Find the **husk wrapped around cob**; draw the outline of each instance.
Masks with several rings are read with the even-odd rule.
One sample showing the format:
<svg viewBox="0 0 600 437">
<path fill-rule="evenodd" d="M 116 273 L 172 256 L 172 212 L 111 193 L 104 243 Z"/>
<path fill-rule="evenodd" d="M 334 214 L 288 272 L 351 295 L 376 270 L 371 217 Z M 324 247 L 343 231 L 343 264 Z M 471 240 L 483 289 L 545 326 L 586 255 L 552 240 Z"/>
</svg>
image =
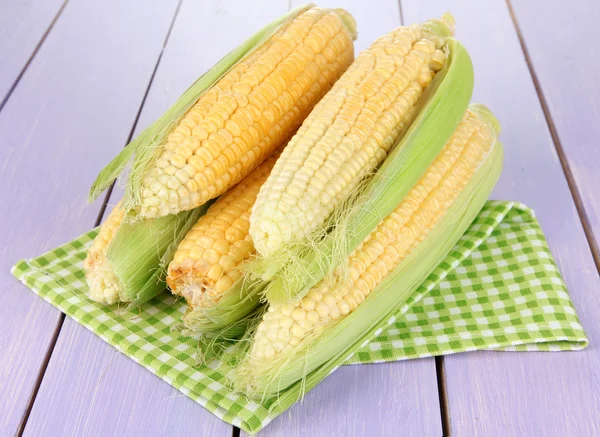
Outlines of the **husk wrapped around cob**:
<svg viewBox="0 0 600 437">
<path fill-rule="evenodd" d="M 387 162 L 390 154 L 400 155 L 397 160 L 412 159 L 415 153 L 422 155 L 414 158 L 411 171 L 418 177 L 439 151 L 438 145 L 423 147 L 417 152 L 410 142 L 400 142 L 410 129 L 418 134 L 420 126 L 413 128 L 416 119 L 422 118 L 423 109 L 433 97 L 435 101 L 428 105 L 443 104 L 444 93 L 433 96 L 442 82 L 453 82 L 456 103 L 448 103 L 449 114 L 441 134 L 450 134 L 457 124 L 468 103 L 472 88 L 472 67 L 464 49 L 451 37 L 454 31 L 454 18 L 447 13 L 442 19 L 428 21 L 422 24 L 399 28 L 380 38 L 368 49 L 359 55 L 353 64 L 315 108 L 286 148 L 260 192 L 251 216 L 250 233 L 260 256 L 249 271 L 265 280 L 269 280 L 288 263 L 291 270 L 303 276 L 304 271 L 295 268 L 307 253 L 318 251 L 323 237 L 344 220 L 347 211 L 361 193 L 382 162 Z M 406 181 L 403 195 L 416 180 L 402 176 Z M 269 300 L 278 298 L 267 293 Z M 452 72 L 446 80 L 451 65 Z"/>
<path fill-rule="evenodd" d="M 415 108 L 410 123 L 397 139 L 382 164 L 372 176 L 362 180 L 362 184 L 350 196 L 350 201 L 342 202 L 333 212 L 326 227 L 327 232 L 320 238 L 311 238 L 303 244 L 287 248 L 271 257 L 259 257 L 251 266 L 251 274 L 270 282 L 264 294 L 270 303 L 282 303 L 302 296 L 325 276 L 332 273 L 333 267 L 339 265 L 376 226 L 381 218 L 387 216 L 404 197 L 433 161 L 456 128 L 469 103 L 473 86 L 473 71 L 470 58 L 464 47 L 457 40 L 445 36 L 443 48 L 446 58 L 444 65 L 424 91 Z M 429 28 L 444 27 L 443 21 L 428 22 Z M 454 22 L 446 14 L 445 21 Z M 253 212 L 251 222 L 256 219 Z"/>
<path fill-rule="evenodd" d="M 288 406 L 338 366 L 358 347 L 373 336 L 393 314 L 401 308 L 410 294 L 420 285 L 459 239 L 483 206 L 498 178 L 502 167 L 502 146 L 497 140 L 499 124 L 488 109 L 480 105 L 472 105 L 463 118 L 456 131 L 426 172 L 398 205 L 377 226 L 345 260 L 346 275 L 340 276 L 337 282 L 320 281 L 302 299 L 285 304 L 271 305 L 256 328 L 248 332 L 245 341 L 239 343 L 232 353 L 239 361 L 232 373 L 232 383 L 239 390 L 256 397 L 277 397 L 278 405 Z"/>
<path fill-rule="evenodd" d="M 127 303 L 131 306 L 136 306 L 151 299 L 164 290 L 167 267 L 179 242 L 198 219 L 207 210 L 208 205 L 176 215 L 167 216 L 159 219 L 131 224 L 123 222 L 124 212 L 120 202 L 111 212 L 101 227 L 99 233 L 93 242 L 84 263 L 84 267 L 89 289 L 89 298 L 102 304 Z"/>
<path fill-rule="evenodd" d="M 206 209 L 206 202 L 224 193 L 244 178 L 292 135 L 313 107 L 353 61 L 353 40 L 356 36 L 353 18 L 345 11 L 305 6 L 285 15 L 257 33 L 224 58 L 193 84 L 168 111 L 146 129 L 103 169 L 91 189 L 89 198 L 91 202 L 114 181 L 133 157 L 124 198 L 102 227 L 97 241 L 93 244 L 85 264 L 91 298 L 103 303 L 128 302 L 139 303 L 152 297 L 165 288 L 165 269 L 178 243 Z"/>
</svg>

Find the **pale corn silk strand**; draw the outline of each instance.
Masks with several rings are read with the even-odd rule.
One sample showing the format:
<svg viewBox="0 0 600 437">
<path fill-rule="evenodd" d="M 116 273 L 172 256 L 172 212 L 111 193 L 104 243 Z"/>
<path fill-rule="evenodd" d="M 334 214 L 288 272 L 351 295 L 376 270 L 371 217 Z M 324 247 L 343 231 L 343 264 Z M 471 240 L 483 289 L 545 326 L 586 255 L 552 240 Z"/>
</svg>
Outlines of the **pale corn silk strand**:
<svg viewBox="0 0 600 437">
<path fill-rule="evenodd" d="M 193 208 L 222 193 L 239 181 L 268 156 L 283 139 L 296 129 L 314 105 L 353 60 L 352 37 L 335 11 L 312 8 L 291 21 L 262 48 L 237 65 L 203 95 L 168 137 L 163 150 L 143 181 L 140 217 L 155 217 Z"/>
<path fill-rule="evenodd" d="M 273 363 L 281 364 L 295 355 L 296 351 L 310 348 L 309 343 L 315 340 L 329 325 L 347 316 L 361 304 L 394 267 L 398 265 L 416 245 L 420 243 L 441 218 L 465 186 L 470 178 L 486 157 L 494 141 L 490 131 L 475 113 L 468 111 L 455 134 L 429 169 L 404 200 L 351 255 L 348 260 L 349 277 L 346 283 L 331 287 L 324 283 L 318 284 L 301 300 L 293 304 L 271 306 L 258 327 L 249 353 L 240 370 L 251 375 L 259 369 L 276 368 Z"/>
<path fill-rule="evenodd" d="M 281 157 L 260 193 L 252 213 L 250 232 L 258 252 L 267 258 L 276 257 L 278 251 L 286 251 L 291 243 L 301 239 L 315 240 L 313 233 L 320 234 L 327 219 L 347 196 L 356 189 L 361 180 L 381 163 L 415 114 L 414 109 L 423 91 L 445 63 L 445 54 L 442 48 L 444 40 L 424 31 L 421 26 L 400 27 L 376 41 L 369 49 L 362 53 L 308 117 Z"/>
</svg>

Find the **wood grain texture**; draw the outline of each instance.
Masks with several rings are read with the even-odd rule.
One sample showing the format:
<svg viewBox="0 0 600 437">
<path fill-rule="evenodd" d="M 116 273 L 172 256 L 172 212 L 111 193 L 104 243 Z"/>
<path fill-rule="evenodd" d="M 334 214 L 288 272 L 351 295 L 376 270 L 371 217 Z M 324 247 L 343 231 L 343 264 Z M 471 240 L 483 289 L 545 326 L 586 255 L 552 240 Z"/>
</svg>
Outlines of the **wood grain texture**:
<svg viewBox="0 0 600 437">
<path fill-rule="evenodd" d="M 61 333 L 25 431 L 24 436 L 195 436 L 230 437 L 232 428 L 129 358 L 118 352 L 111 346 L 68 318 Z"/>
<path fill-rule="evenodd" d="M 285 436 L 438 436 L 442 433 L 435 364 L 433 358 L 414 361 L 345 367 L 337 370 L 305 397 L 303 402 L 294 406 L 287 412 L 275 419 L 261 434 L 266 437 Z M 353 14 L 357 22 L 359 37 L 356 43 L 356 52 L 366 48 L 378 37 L 400 25 L 400 12 L 396 0 L 382 1 L 372 4 L 358 0 L 319 1 L 322 7 L 343 7 Z"/>
<path fill-rule="evenodd" d="M 474 100 L 490 106 L 502 124 L 501 139 L 505 146 L 505 164 L 503 173 L 494 194 L 494 198 L 521 201 L 534 208 L 569 289 L 573 301 L 592 344 L 583 352 L 547 353 L 511 353 L 489 352 L 463 354 L 445 357 L 445 366 L 452 436 L 579 436 L 598 435 L 600 431 L 600 352 L 595 344 L 600 338 L 600 283 L 578 215 L 560 164 L 506 4 L 500 0 L 482 2 L 437 1 L 402 3 L 405 20 L 409 22 L 438 16 L 448 9 L 456 16 L 457 35 L 470 51 L 474 62 L 476 82 Z M 543 13 L 537 19 L 548 20 Z M 564 86 L 558 92 L 568 92 Z"/>
<path fill-rule="evenodd" d="M 233 428 L 202 407 L 68 318 L 63 327 L 27 426 L 26 435 L 37 436 L 44 430 L 52 430 L 52 435 L 95 436 L 115 435 L 122 436 L 146 436 L 183 435 L 230 437 Z M 184 0 L 178 14 L 144 105 L 136 130 L 138 132 L 155 119 L 188 87 L 190 83 L 261 26 L 285 12 L 288 3 L 280 0 L 260 0 L 251 4 L 240 1 L 234 2 Z M 116 203 L 119 191 L 109 202 Z"/>
<path fill-rule="evenodd" d="M 102 165 L 123 146 L 137 113 L 175 8 L 175 2 L 157 1 L 143 21 L 132 27 L 131 23 L 136 22 L 142 1 L 132 2 L 107 1 L 100 3 L 71 0 L 0 114 L 0 209 L 2 213 L 0 232 L 0 288 L 2 295 L 0 314 L 0 434 L 11 435 L 15 433 L 24 415 L 61 314 L 10 276 L 10 268 L 18 259 L 36 256 L 90 229 L 96 220 L 100 205 L 86 206 L 87 189 Z"/>
<path fill-rule="evenodd" d="M 53 21 L 65 0 L 48 0 L 44 1 L 26 0 L 8 1 L 0 2 L 0 57 L 2 64 L 0 71 L 0 102 L 2 102 L 23 70 L 41 40 Z"/>
<path fill-rule="evenodd" d="M 600 148 L 600 84 L 597 78 L 597 70 L 600 59 L 595 43 L 600 37 L 598 22 L 600 18 L 600 3 L 578 0 L 569 3 L 513 0 L 513 8 L 533 66 L 570 168 L 597 244 L 600 239 Z M 544 11 L 542 20 L 539 14 Z"/>
<path fill-rule="evenodd" d="M 277 418 L 260 433 L 261 437 L 285 437 L 324 436 L 333 437 L 356 436 L 442 436 L 434 359 L 423 359 L 392 363 L 344 366 L 338 369 L 305 396 L 304 400 Z"/>
</svg>

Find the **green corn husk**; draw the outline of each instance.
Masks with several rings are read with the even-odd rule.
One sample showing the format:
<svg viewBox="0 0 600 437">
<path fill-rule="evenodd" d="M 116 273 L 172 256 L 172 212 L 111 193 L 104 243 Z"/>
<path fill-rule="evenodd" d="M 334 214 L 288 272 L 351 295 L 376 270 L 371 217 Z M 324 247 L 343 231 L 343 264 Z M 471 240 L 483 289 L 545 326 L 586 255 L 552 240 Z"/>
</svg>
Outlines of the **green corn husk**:
<svg viewBox="0 0 600 437">
<path fill-rule="evenodd" d="M 418 114 L 406 132 L 393 147 L 388 156 L 350 208 L 342 214 L 338 213 L 332 231 L 324 238 L 307 249 L 292 251 L 277 261 L 259 259 L 252 267 L 255 275 L 266 281 L 272 280 L 264 292 L 268 302 L 277 304 L 300 298 L 313 286 L 333 271 L 400 202 L 431 164 L 454 132 L 467 108 L 472 93 L 474 77 L 471 60 L 466 49 L 455 38 L 447 38 L 448 58 L 444 67 L 436 76 L 422 97 Z"/>
<path fill-rule="evenodd" d="M 255 330 L 260 322 L 267 306 L 254 302 L 243 311 L 244 316 L 240 315 L 236 318 L 232 318 L 232 322 L 228 324 L 223 320 L 223 316 L 219 315 L 220 320 L 214 325 L 208 322 L 208 327 L 205 323 L 207 319 L 203 316 L 199 316 L 203 319 L 194 329 L 189 329 L 190 320 L 183 319 L 183 326 L 176 327 L 183 335 L 190 336 L 194 336 L 198 341 L 198 346 L 196 350 L 196 361 L 202 364 L 206 364 L 210 363 L 216 359 L 221 359 L 229 356 L 228 350 L 233 346 L 238 344 L 239 340 L 246 334 Z M 199 331 L 197 330 L 199 326 L 205 330 Z M 191 314 L 191 310 L 186 315 Z M 238 349 L 235 346 L 233 350 Z M 221 321 L 226 323 L 221 324 Z"/>
<path fill-rule="evenodd" d="M 164 281 L 168 264 L 172 258 L 179 242 L 183 239 L 189 230 L 208 209 L 209 203 L 192 210 L 183 212 L 176 215 L 171 215 L 148 221 L 143 221 L 133 224 L 122 222 L 107 250 L 107 256 L 108 262 L 119 283 L 119 300 L 134 307 L 154 297 L 167 288 Z"/>
<path fill-rule="evenodd" d="M 217 335 L 234 338 L 244 333 L 246 329 L 245 319 L 261 304 L 261 293 L 266 284 L 262 282 L 250 283 L 242 278 L 234 283 L 230 289 L 223 293 L 213 306 L 189 308 L 183 318 L 182 334 L 191 336 L 199 334 L 213 336 Z"/>
<path fill-rule="evenodd" d="M 407 299 L 424 281 L 456 243 L 480 211 L 497 181 L 502 169 L 503 150 L 500 142 L 496 141 L 485 159 L 452 205 L 433 229 L 357 308 L 348 316 L 340 319 L 316 334 L 314 338 L 308 337 L 295 349 L 273 360 L 269 364 L 262 363 L 260 368 L 250 367 L 244 357 L 249 347 L 251 333 L 247 333 L 247 342 L 240 342 L 229 358 L 236 365 L 230 376 L 232 383 L 238 390 L 263 399 L 272 399 L 271 408 L 284 409 L 289 407 L 346 360 L 351 353 L 374 337 L 405 304 Z M 487 108 L 476 105 L 472 107 L 497 134 L 499 126 Z"/>
<path fill-rule="evenodd" d="M 284 25 L 291 20 L 316 5 L 309 4 L 297 8 L 283 15 L 254 34 L 216 64 L 208 71 L 196 80 L 163 115 L 149 126 L 134 139 L 101 171 L 91 188 L 87 199 L 91 203 L 115 181 L 133 157 L 130 173 L 127 180 L 123 206 L 127 213 L 126 217 L 128 221 L 136 220 L 137 210 L 140 203 L 142 181 L 157 157 L 157 153 L 168 135 L 203 94 L 209 89 L 232 68 L 264 43 Z M 357 33 L 353 22 L 345 10 L 335 10 L 355 39 Z"/>
</svg>

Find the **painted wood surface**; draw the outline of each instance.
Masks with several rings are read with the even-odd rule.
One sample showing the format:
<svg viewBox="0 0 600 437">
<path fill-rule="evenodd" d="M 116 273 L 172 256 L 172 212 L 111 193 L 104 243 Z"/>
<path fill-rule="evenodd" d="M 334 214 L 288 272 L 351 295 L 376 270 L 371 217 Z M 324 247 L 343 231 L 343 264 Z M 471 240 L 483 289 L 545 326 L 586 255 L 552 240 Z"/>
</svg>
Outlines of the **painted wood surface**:
<svg viewBox="0 0 600 437">
<path fill-rule="evenodd" d="M 45 430 L 52 430 L 52 435 L 93 436 L 162 436 L 166 435 L 230 437 L 233 428 L 172 387 L 68 318 L 63 327 L 26 429 L 26 435 L 36 436 Z M 208 2 L 184 0 L 178 13 L 142 110 L 136 130 L 136 134 L 166 110 L 191 82 L 265 23 L 283 14 L 287 9 L 287 2 L 280 0 L 261 0 L 250 4 L 238 2 L 234 4 L 215 0 Z M 120 199 L 116 193 L 109 203 L 114 204 Z"/>
<path fill-rule="evenodd" d="M 103 164 L 124 144 L 136 115 L 175 9 L 175 2 L 158 1 L 142 22 L 133 27 L 141 1 L 133 2 L 105 1 L 101 3 L 71 0 L 0 114 L 0 209 L 2 213 L 0 232 L 0 289 L 3 295 L 0 316 L 0 435 L 13 435 L 23 417 L 61 317 L 59 312 L 16 281 L 9 273 L 12 265 L 21 258 L 35 256 L 75 237 L 94 225 L 101 204 L 86 206 L 87 189 Z"/>
<path fill-rule="evenodd" d="M 65 0 L 48 0 L 42 1 L 26 0 L 6 1 L 0 2 L 0 58 L 1 62 L 0 75 L 0 106 L 37 48 L 44 35 L 50 27 Z"/>
<path fill-rule="evenodd" d="M 600 428 L 600 370 L 599 350 L 594 344 L 600 336 L 600 283 L 580 221 L 564 176 L 508 10 L 504 1 L 498 0 L 482 2 L 440 1 L 417 2 L 402 2 L 405 20 L 409 22 L 440 15 L 448 9 L 456 16 L 458 36 L 472 54 L 476 75 L 474 100 L 489 105 L 501 122 L 503 128 L 501 139 L 505 146 L 505 169 L 493 197 L 521 201 L 534 208 L 568 286 L 571 296 L 592 344 L 583 352 L 563 353 L 516 353 L 482 352 L 449 356 L 444 359 L 452 436 L 579 436 L 598 435 Z"/>
<path fill-rule="evenodd" d="M 287 412 L 277 418 L 261 433 L 265 436 L 363 436 L 367 435 L 422 436 L 440 436 L 442 432 L 435 363 L 434 359 L 423 359 L 418 361 L 346 367 L 338 369 L 304 398 L 303 402 L 294 406 Z M 318 2 L 322 7 L 344 7 L 356 18 L 359 36 L 355 45 L 357 53 L 368 47 L 376 38 L 400 25 L 399 4 L 394 0 L 377 2 L 377 7 L 360 0 L 329 0 Z"/>
<path fill-rule="evenodd" d="M 600 37 L 600 2 L 574 1 L 568 3 L 554 2 L 513 0 L 513 8 L 533 66 L 572 174 L 583 203 L 597 246 L 600 239 L 600 157 L 600 86 L 597 71 L 598 50 L 595 43 Z"/>
</svg>

